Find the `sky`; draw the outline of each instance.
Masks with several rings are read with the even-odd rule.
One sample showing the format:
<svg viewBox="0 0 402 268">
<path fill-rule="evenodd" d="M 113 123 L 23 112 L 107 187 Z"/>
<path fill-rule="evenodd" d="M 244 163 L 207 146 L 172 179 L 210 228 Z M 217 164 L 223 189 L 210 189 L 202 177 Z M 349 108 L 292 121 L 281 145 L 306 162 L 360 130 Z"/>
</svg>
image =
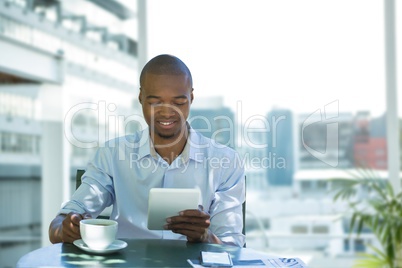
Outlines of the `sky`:
<svg viewBox="0 0 402 268">
<path fill-rule="evenodd" d="M 243 113 L 246 117 L 258 114 L 265 115 L 273 108 L 286 108 L 298 113 L 312 113 L 335 101 L 339 103 L 339 112 L 354 112 L 361 110 L 369 110 L 374 117 L 385 113 L 384 26 L 383 1 L 375 0 L 242 0 L 202 0 L 148 0 L 148 58 L 164 53 L 176 55 L 186 63 L 192 72 L 194 83 L 195 103 L 198 97 L 223 96 L 224 105 L 236 110 L 240 103 Z"/>
</svg>

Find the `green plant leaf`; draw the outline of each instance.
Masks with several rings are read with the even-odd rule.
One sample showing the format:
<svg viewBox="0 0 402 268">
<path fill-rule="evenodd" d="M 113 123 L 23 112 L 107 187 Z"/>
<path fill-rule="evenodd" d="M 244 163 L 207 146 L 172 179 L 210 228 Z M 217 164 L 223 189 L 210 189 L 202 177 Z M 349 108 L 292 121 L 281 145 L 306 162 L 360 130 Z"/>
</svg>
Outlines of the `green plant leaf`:
<svg viewBox="0 0 402 268">
<path fill-rule="evenodd" d="M 387 255 L 384 252 L 373 245 L 369 244 L 366 244 L 366 246 L 376 253 L 379 257 L 380 256 L 381 259 L 387 259 Z"/>
<path fill-rule="evenodd" d="M 358 268 L 391 268 L 393 267 L 389 266 L 389 263 L 387 259 L 382 257 L 383 256 L 379 256 L 372 254 L 361 254 L 362 259 L 360 259 L 356 260 L 353 266 L 353 267 Z"/>
<path fill-rule="evenodd" d="M 391 183 L 380 176 L 380 174 L 375 170 L 364 168 L 359 168 L 352 172 L 347 171 L 347 178 L 338 178 L 334 180 L 338 183 L 332 189 L 336 190 L 334 194 L 334 200 L 341 200 L 347 203 L 350 213 L 350 234 L 355 232 L 359 235 L 369 228 L 379 241 L 381 246 L 381 250 L 371 246 L 374 254 L 366 254 L 363 259 L 357 261 L 355 267 L 362 267 L 366 268 L 375 267 L 387 267 L 391 268 L 395 259 L 402 250 L 402 192 L 395 193 Z M 348 217 L 346 212 L 343 217 Z"/>
<path fill-rule="evenodd" d="M 357 229 L 357 234 L 360 234 L 362 229 L 363 229 L 364 221 L 365 221 L 365 217 L 363 216 L 362 215 L 359 219 L 358 223 L 356 224 L 358 224 Z"/>
</svg>

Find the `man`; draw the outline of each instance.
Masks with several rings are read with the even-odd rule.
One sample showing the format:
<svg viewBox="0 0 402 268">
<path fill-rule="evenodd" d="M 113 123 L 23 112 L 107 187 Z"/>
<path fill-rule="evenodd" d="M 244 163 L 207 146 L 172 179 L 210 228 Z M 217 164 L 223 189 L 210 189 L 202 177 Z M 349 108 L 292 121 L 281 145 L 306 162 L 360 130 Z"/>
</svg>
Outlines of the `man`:
<svg viewBox="0 0 402 268">
<path fill-rule="evenodd" d="M 179 58 L 169 55 L 160 55 L 147 62 L 140 75 L 140 88 L 139 99 L 148 128 L 139 132 L 107 142 L 104 147 L 99 148 L 94 158 L 89 164 L 82 178 L 82 184 L 76 191 L 69 202 L 64 205 L 50 225 L 49 234 L 51 243 L 70 242 L 80 238 L 79 221 L 88 217 L 97 217 L 106 206 L 114 205 L 110 218 L 119 222 L 118 238 L 162 238 L 176 239 L 185 238 L 191 242 L 224 243 L 243 246 L 245 238 L 242 232 L 242 204 L 245 198 L 244 187 L 244 172 L 236 152 L 203 136 L 188 125 L 187 120 L 193 98 L 192 76 L 186 65 Z M 201 204 L 198 210 L 191 209 L 182 211 L 179 215 L 166 219 L 165 231 L 152 231 L 147 229 L 147 201 L 150 188 L 197 188 L 201 190 Z"/>
</svg>

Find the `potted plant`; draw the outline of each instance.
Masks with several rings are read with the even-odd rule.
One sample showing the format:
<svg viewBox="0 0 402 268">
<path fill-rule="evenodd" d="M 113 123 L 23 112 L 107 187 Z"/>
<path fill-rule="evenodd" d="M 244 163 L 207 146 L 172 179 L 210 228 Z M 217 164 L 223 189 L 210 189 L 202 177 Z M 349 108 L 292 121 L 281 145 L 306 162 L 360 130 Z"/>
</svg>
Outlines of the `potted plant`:
<svg viewBox="0 0 402 268">
<path fill-rule="evenodd" d="M 402 193 L 396 193 L 390 183 L 387 179 L 382 179 L 373 170 L 363 169 L 354 174 L 351 179 L 333 179 L 339 183 L 333 200 L 345 200 L 348 204 L 349 212 L 351 212 L 350 231 L 356 230 L 357 234 L 361 234 L 363 228 L 368 228 L 375 236 L 378 240 L 381 246 L 380 248 L 373 245 L 367 245 L 374 252 L 363 254 L 362 258 L 356 260 L 355 267 L 374 268 L 402 268 Z"/>
</svg>

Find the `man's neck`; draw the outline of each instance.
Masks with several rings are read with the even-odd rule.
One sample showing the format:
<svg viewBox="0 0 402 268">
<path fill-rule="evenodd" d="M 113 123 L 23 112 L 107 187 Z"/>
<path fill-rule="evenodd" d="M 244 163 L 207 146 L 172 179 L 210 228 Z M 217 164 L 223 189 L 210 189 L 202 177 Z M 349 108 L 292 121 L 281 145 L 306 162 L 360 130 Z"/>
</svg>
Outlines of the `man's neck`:
<svg viewBox="0 0 402 268">
<path fill-rule="evenodd" d="M 164 138 L 160 137 L 153 137 L 153 142 L 155 150 L 164 160 L 170 164 L 181 154 L 184 149 L 186 145 L 188 136 L 189 136 L 189 132 L 187 128 L 185 128 L 181 134 L 176 137 L 169 139 Z"/>
</svg>

